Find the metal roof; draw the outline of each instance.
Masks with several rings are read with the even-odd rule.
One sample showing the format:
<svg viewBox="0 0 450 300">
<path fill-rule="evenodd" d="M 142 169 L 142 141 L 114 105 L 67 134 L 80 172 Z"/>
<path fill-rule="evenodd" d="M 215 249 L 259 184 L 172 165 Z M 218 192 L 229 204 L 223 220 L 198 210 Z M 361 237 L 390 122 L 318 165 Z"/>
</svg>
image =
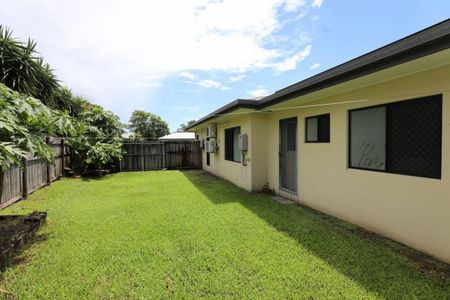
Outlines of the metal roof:
<svg viewBox="0 0 450 300">
<path fill-rule="evenodd" d="M 161 141 L 167 140 L 165 141 L 174 140 L 195 140 L 195 133 L 193 132 L 177 132 L 158 138 L 158 140 L 163 140 Z"/>
<path fill-rule="evenodd" d="M 198 120 L 186 129 L 192 128 L 220 114 L 223 114 L 241 108 L 250 108 L 259 109 L 285 101 L 296 97 L 304 95 L 354 79 L 425 56 L 450 48 L 450 18 L 446 20 L 401 39 L 363 55 L 304 80 L 284 88 L 270 95 L 259 100 L 250 100 L 238 99 L 216 110 L 204 117 Z"/>
</svg>

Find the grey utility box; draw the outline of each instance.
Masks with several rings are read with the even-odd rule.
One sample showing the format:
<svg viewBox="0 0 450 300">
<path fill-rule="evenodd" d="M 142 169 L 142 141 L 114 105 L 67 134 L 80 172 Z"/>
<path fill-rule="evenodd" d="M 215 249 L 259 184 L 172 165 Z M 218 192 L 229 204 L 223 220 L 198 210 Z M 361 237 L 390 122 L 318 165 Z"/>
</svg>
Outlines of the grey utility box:
<svg viewBox="0 0 450 300">
<path fill-rule="evenodd" d="M 240 151 L 248 151 L 248 135 L 246 134 L 242 134 L 238 136 L 238 147 Z"/>
</svg>

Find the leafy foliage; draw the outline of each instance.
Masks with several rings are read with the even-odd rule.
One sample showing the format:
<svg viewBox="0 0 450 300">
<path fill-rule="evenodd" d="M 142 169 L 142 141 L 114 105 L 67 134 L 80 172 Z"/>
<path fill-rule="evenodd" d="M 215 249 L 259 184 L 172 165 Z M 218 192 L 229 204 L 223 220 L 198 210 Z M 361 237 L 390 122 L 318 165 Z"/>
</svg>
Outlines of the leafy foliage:
<svg viewBox="0 0 450 300">
<path fill-rule="evenodd" d="M 134 135 L 134 138 L 140 140 L 144 139 L 147 140 L 155 140 L 170 133 L 169 128 L 167 122 L 163 120 L 158 116 L 149 112 L 141 110 L 134 110 L 130 118 L 128 127 Z"/>
<path fill-rule="evenodd" d="M 113 142 L 106 143 L 102 142 L 98 142 L 91 146 L 87 153 L 87 158 L 86 162 L 92 165 L 98 169 L 102 167 L 115 160 L 122 158 L 122 142 L 120 138 L 115 138 Z"/>
<path fill-rule="evenodd" d="M 100 106 L 91 104 L 84 100 L 82 106 L 82 111 L 78 117 L 81 123 L 79 130 L 80 134 L 73 138 L 69 139 L 73 153 L 73 167 L 76 172 L 80 173 L 85 172 L 90 168 L 98 171 L 103 167 L 122 158 L 122 140 L 121 136 L 124 126 L 120 121 L 118 117 L 111 112 L 105 110 Z"/>
<path fill-rule="evenodd" d="M 184 123 L 180 124 L 179 128 L 177 130 L 178 132 L 182 132 L 186 131 L 186 127 L 187 128 L 195 123 L 195 120 L 191 120 Z"/>
<path fill-rule="evenodd" d="M 4 85 L 0 83 L 0 168 L 4 170 L 8 169 L 12 163 L 21 164 L 21 160 L 29 152 L 49 162 L 55 158 L 52 149 L 46 144 L 44 139 L 46 135 L 72 136 L 77 134 L 78 122 L 64 113 L 52 110 L 47 107 L 40 101 L 32 97 L 23 95 L 8 88 Z"/>
<path fill-rule="evenodd" d="M 45 144 L 44 136 L 54 135 L 68 137 L 73 151 L 72 161 L 77 168 L 77 172 L 82 172 L 91 166 L 98 169 L 113 161 L 121 158 L 121 144 L 120 137 L 123 131 L 123 127 L 117 116 L 97 105 L 92 104 L 82 97 L 74 97 L 70 89 L 60 86 L 52 68 L 36 53 L 36 43 L 30 39 L 25 43 L 13 38 L 10 30 L 0 25 L 0 153 L 0 166 L 2 170 L 7 170 L 12 163 L 20 164 L 23 158 L 30 152 L 50 162 L 53 160 L 54 152 Z"/>
<path fill-rule="evenodd" d="M 0 25 L 0 82 L 4 84 L 8 87 L 21 93 L 32 96 L 36 98 L 41 99 L 46 103 L 49 102 L 54 92 L 60 86 L 53 70 L 42 58 L 37 56 L 36 48 L 36 44 L 33 40 L 29 39 L 27 43 L 23 43 L 12 37 L 12 32 L 7 28 Z"/>
</svg>

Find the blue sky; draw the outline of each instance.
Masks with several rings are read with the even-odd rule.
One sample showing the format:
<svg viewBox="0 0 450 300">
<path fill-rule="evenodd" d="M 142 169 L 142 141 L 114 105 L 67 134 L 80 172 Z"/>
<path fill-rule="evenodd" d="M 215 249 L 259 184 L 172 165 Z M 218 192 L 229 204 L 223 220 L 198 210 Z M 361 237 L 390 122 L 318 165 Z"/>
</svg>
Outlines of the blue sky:
<svg viewBox="0 0 450 300">
<path fill-rule="evenodd" d="M 250 98 L 268 94 L 436 23 L 449 17 L 450 1 L 379 1 L 295 0 L 217 0 L 115 1 L 21 0 L 0 0 L 0 23 L 10 27 L 19 39 L 31 37 L 38 42 L 38 49 L 55 70 L 60 80 L 78 94 L 115 112 L 126 123 L 133 109 L 143 109 L 159 115 L 169 123 L 171 130 L 175 131 L 180 123 L 196 119 L 237 98 Z"/>
</svg>

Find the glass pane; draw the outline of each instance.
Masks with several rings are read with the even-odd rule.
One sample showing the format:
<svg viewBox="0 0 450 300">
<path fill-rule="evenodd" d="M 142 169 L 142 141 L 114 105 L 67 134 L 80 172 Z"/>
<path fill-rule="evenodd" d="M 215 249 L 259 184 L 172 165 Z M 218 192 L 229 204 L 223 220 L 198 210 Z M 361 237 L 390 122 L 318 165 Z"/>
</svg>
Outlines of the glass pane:
<svg viewBox="0 0 450 300">
<path fill-rule="evenodd" d="M 229 129 L 226 129 L 225 132 L 225 159 L 228 160 L 233 160 L 233 151 L 234 153 L 233 144 L 233 128 Z"/>
<path fill-rule="evenodd" d="M 318 118 L 318 141 L 321 142 L 329 142 L 330 140 L 330 116 L 329 114 L 327 115 L 323 115 L 319 117 Z"/>
<path fill-rule="evenodd" d="M 309 142 L 314 142 L 318 141 L 318 120 L 315 116 L 314 118 L 308 118 L 306 121 L 306 126 L 307 130 L 306 135 L 306 141 Z"/>
<path fill-rule="evenodd" d="M 379 170 L 385 170 L 386 166 L 386 160 L 385 156 L 386 148 L 386 107 L 384 106 L 360 110 L 350 112 L 351 129 L 350 136 L 351 140 L 350 151 L 350 166 L 354 167 Z"/>
<path fill-rule="evenodd" d="M 237 162 L 241 162 L 241 153 L 239 149 L 238 142 L 238 137 L 240 134 L 240 127 L 236 127 L 233 131 L 233 160 Z"/>
</svg>

